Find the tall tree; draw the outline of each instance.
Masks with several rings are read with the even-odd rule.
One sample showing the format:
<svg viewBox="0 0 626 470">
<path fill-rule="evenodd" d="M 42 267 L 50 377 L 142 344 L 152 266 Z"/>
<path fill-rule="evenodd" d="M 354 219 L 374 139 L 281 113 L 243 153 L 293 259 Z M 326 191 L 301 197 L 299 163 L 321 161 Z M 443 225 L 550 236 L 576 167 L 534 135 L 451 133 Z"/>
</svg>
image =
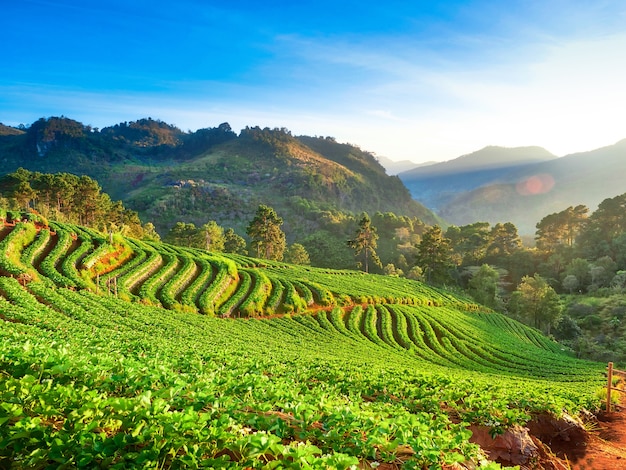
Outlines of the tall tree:
<svg viewBox="0 0 626 470">
<path fill-rule="evenodd" d="M 512 314 L 524 322 L 549 334 L 552 326 L 557 322 L 562 310 L 558 295 L 539 274 L 535 274 L 533 277 L 525 276 L 520 284 L 512 295 L 509 304 L 509 309 Z"/>
<path fill-rule="evenodd" d="M 479 303 L 491 308 L 495 308 L 498 304 L 498 299 L 497 294 L 500 275 L 496 269 L 484 263 L 473 275 L 468 283 L 468 289 L 471 296 Z"/>
<path fill-rule="evenodd" d="M 191 223 L 177 222 L 170 230 L 167 234 L 164 240 L 165 242 L 175 244 L 181 246 L 192 247 L 196 246 L 196 242 L 198 238 L 198 230 L 195 225 L 196 224 Z"/>
<path fill-rule="evenodd" d="M 142 239 L 150 241 L 159 242 L 161 241 L 161 238 L 152 222 L 148 222 L 142 226 L 143 230 Z"/>
<path fill-rule="evenodd" d="M 347 242 L 348 246 L 354 249 L 355 255 L 358 257 L 362 255 L 364 261 L 363 263 L 359 262 L 359 265 L 364 267 L 365 273 L 369 272 L 369 263 L 370 259 L 377 266 L 382 268 L 382 264 L 376 252 L 378 236 L 376 228 L 372 225 L 370 217 L 367 213 L 363 213 L 358 225 L 358 228 L 355 233 L 355 237 Z"/>
<path fill-rule="evenodd" d="M 236 233 L 232 228 L 228 228 L 224 233 L 224 247 L 223 251 L 227 253 L 246 255 L 248 254 L 246 247 L 246 243 L 245 239 Z"/>
<path fill-rule="evenodd" d="M 208 251 L 220 252 L 224 251 L 224 244 L 225 240 L 224 233 L 224 229 L 213 220 L 211 220 L 202 226 L 199 230 L 200 243 L 203 248 Z"/>
<path fill-rule="evenodd" d="M 283 224 L 283 219 L 279 217 L 273 208 L 265 205 L 259 205 L 255 217 L 250 223 L 247 228 L 247 233 L 251 240 L 251 244 L 256 251 L 257 257 L 262 258 L 276 260 L 282 260 L 286 246 L 286 237 L 280 226 Z"/>
<path fill-rule="evenodd" d="M 567 277 L 572 276 L 579 282 L 576 288 L 583 290 L 587 288 L 591 282 L 591 267 L 590 262 L 583 258 L 574 258 L 565 268 L 564 275 L 564 280 L 566 276 Z M 574 282 L 570 279 L 570 283 Z"/>
<path fill-rule="evenodd" d="M 575 207 L 570 206 L 563 211 L 546 216 L 537 224 L 536 239 L 537 248 L 542 251 L 549 252 L 554 252 L 560 246 L 572 247 L 582 228 L 586 220 L 589 209 L 583 205 L 579 205 Z"/>
<path fill-rule="evenodd" d="M 309 255 L 303 245 L 298 243 L 293 243 L 288 249 L 285 255 L 285 261 L 292 264 L 301 265 L 309 265 L 311 264 Z"/>
<path fill-rule="evenodd" d="M 596 210 L 590 215 L 586 224 L 580 236 L 580 244 L 583 252 L 586 258 L 595 259 L 608 255 L 616 259 L 616 253 L 613 253 L 613 240 L 626 232 L 626 193 L 622 195 L 606 199 L 601 202 Z"/>
<path fill-rule="evenodd" d="M 451 245 L 454 251 L 462 260 L 462 265 L 467 266 L 481 264 L 486 254 L 487 248 L 490 242 L 490 226 L 488 222 L 478 222 L 460 227 L 454 226 L 450 226 L 447 230 L 445 236 L 451 240 Z"/>
<path fill-rule="evenodd" d="M 79 224 L 90 225 L 94 224 L 110 208 L 111 204 L 110 198 L 106 195 L 101 195 L 101 188 L 97 181 L 83 175 L 79 178 L 74 195 L 73 205 L 78 216 Z"/>
<path fill-rule="evenodd" d="M 450 280 L 450 270 L 454 265 L 452 258 L 453 253 L 450 240 L 444 236 L 441 228 L 437 225 L 430 227 L 423 235 L 422 239 L 418 246 L 418 264 L 422 268 L 428 283 L 442 284 Z"/>
<path fill-rule="evenodd" d="M 490 243 L 487 249 L 487 258 L 494 264 L 502 264 L 501 259 L 506 257 L 519 250 L 522 246 L 522 241 L 518 234 L 517 228 L 512 222 L 507 222 L 503 224 L 501 222 L 494 225 L 490 233 Z"/>
</svg>

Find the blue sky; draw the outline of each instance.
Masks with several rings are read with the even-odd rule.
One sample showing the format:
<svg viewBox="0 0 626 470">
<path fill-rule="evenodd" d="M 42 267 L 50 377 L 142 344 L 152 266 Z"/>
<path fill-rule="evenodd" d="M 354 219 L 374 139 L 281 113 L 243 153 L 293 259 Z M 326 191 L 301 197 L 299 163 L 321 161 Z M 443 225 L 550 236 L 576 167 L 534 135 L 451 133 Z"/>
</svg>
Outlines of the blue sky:
<svg viewBox="0 0 626 470">
<path fill-rule="evenodd" d="M 626 59 L 626 1 L 527 0 L 485 1 L 319 1 L 277 2 L 179 0 L 175 1 L 1 0 L 0 35 L 4 47 L 0 67 L 0 122 L 11 125 L 28 124 L 41 117 L 64 115 L 99 128 L 144 117 L 161 119 L 188 131 L 229 122 L 236 132 L 245 126 L 286 127 L 295 134 L 329 135 L 385 157 L 418 161 L 451 159 L 489 145 L 515 146 L 540 145 L 559 156 L 610 145 L 626 137 Z"/>
</svg>

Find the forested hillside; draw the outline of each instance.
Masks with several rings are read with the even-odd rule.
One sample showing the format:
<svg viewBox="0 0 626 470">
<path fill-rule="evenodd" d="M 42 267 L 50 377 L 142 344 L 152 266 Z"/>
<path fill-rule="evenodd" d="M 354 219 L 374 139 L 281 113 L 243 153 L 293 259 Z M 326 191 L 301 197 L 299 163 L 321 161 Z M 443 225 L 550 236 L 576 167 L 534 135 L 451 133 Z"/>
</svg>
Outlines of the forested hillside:
<svg viewBox="0 0 626 470">
<path fill-rule="evenodd" d="M 41 119 L 22 129 L 5 128 L 0 137 L 0 173 L 11 173 L 21 167 L 33 171 L 54 173 L 67 172 L 95 177 L 106 193 L 138 212 L 143 221 L 152 221 L 162 235 L 178 221 L 205 224 L 208 211 L 220 224 L 232 227 L 243 235 L 246 222 L 260 203 L 271 204 L 285 216 L 287 235 L 323 228 L 316 223 L 320 211 L 336 212 L 343 217 L 380 211 L 418 218 L 429 223 L 437 220 L 431 212 L 414 200 L 398 178 L 388 176 L 372 154 L 351 145 L 338 143 L 331 137 L 294 137 L 288 130 L 248 127 L 236 135 L 227 123 L 193 132 L 185 132 L 159 120 L 145 119 L 117 124 L 100 130 L 65 117 Z"/>
</svg>

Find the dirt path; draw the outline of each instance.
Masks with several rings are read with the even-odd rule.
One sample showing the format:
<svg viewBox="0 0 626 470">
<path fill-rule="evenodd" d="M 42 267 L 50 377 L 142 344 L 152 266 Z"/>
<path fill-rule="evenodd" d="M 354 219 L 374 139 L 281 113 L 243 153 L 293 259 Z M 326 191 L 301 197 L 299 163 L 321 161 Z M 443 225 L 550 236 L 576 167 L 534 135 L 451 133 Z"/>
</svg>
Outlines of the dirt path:
<svg viewBox="0 0 626 470">
<path fill-rule="evenodd" d="M 596 429 L 592 430 L 590 439 L 583 448 L 577 449 L 568 457 L 572 470 L 621 470 L 626 469 L 626 395 L 622 394 L 621 403 L 614 412 L 601 414 L 598 418 L 598 425 Z"/>
</svg>

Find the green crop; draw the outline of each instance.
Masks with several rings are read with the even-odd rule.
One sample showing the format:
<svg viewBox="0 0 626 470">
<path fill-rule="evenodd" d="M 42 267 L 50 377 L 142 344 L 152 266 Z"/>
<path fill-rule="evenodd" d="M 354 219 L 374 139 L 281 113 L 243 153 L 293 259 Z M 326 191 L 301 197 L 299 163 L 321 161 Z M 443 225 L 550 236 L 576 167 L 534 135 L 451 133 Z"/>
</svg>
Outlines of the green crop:
<svg viewBox="0 0 626 470">
<path fill-rule="evenodd" d="M 537 331 L 440 290 L 404 279 L 297 266 L 124 239 L 115 242 L 132 248 L 132 255 L 115 258 L 115 265 L 95 286 L 75 276 L 82 259 L 95 263 L 109 252 L 101 235 L 56 222 L 56 237 L 28 235 L 20 260 L 26 269 L 38 270 L 40 280 L 22 283 L 15 278 L 0 275 L 0 468 L 30 469 L 57 468 L 356 468 L 386 463 L 405 468 L 439 468 L 459 462 L 478 464 L 483 458 L 478 448 L 469 442 L 471 423 L 489 426 L 494 434 L 518 424 L 524 425 L 538 413 L 574 414 L 600 406 L 594 391 L 603 383 L 603 365 L 574 359 Z M 117 296 L 109 287 L 115 278 L 120 291 Z M 160 302 L 170 309 L 144 305 Z"/>
</svg>

